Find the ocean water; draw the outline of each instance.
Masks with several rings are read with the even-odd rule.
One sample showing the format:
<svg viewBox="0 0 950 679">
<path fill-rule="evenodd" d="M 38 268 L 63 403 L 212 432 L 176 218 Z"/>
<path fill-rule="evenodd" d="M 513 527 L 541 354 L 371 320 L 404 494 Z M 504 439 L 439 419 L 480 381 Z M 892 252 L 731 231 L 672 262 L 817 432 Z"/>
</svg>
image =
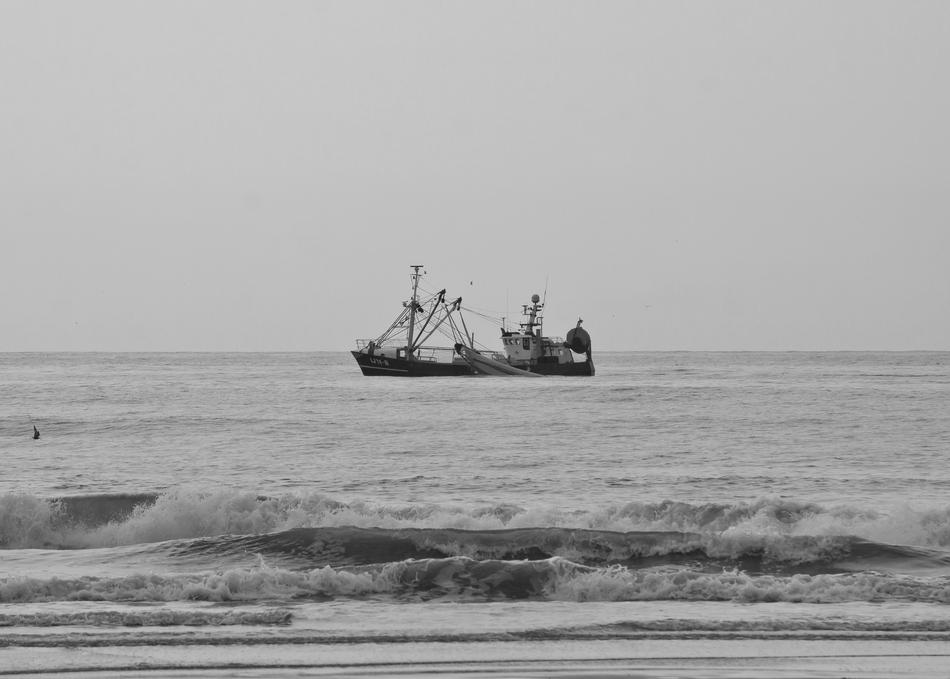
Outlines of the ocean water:
<svg viewBox="0 0 950 679">
<path fill-rule="evenodd" d="M 72 672 L 114 676 L 148 670 L 151 676 L 453 675 L 476 676 L 948 676 L 950 666 L 950 353 L 595 353 L 596 378 L 363 378 L 349 354 L 0 354 L 0 674 Z"/>
</svg>

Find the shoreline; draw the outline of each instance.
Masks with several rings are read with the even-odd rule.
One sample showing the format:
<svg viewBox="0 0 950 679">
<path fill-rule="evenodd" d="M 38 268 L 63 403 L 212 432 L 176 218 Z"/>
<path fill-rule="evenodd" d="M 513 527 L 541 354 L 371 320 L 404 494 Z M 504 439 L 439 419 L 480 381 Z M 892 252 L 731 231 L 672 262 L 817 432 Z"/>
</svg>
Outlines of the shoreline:
<svg viewBox="0 0 950 679">
<path fill-rule="evenodd" d="M 945 677 L 950 661 L 950 645 L 945 638 L 931 640 L 839 639 L 654 639 L 481 642 L 468 643 L 442 642 L 306 644 L 271 643 L 261 638 L 241 647 L 210 643 L 190 645 L 84 646 L 42 648 L 21 646 L 0 647 L 0 677 L 60 674 L 71 676 L 108 676 L 133 672 L 155 677 L 253 676 L 258 677 L 322 676 L 370 677 L 399 675 L 403 677 L 500 676 L 539 677 L 610 677 L 614 676 L 735 678 L 742 677 L 841 677 L 872 678 L 904 675 L 918 677 Z"/>
</svg>

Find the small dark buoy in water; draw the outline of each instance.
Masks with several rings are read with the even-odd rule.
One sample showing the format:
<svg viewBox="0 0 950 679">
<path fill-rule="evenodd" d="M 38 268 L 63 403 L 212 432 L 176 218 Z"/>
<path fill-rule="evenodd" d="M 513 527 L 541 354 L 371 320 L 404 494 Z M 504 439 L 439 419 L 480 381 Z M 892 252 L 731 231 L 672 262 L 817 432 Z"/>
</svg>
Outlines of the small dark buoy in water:
<svg viewBox="0 0 950 679">
<path fill-rule="evenodd" d="M 32 438 L 35 440 L 40 438 L 40 433 L 35 425 L 33 425 L 34 432 Z"/>
</svg>

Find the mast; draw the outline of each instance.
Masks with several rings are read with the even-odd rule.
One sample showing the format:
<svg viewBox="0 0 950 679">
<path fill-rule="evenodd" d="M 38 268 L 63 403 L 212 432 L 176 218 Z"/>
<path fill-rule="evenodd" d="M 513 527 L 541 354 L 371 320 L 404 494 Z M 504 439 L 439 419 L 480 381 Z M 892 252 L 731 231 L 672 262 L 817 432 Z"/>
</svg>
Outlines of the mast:
<svg viewBox="0 0 950 679">
<path fill-rule="evenodd" d="M 537 324 L 539 330 L 538 337 L 542 328 L 541 310 L 544 304 L 539 304 L 540 300 L 539 295 L 535 294 L 531 298 L 532 305 L 523 304 L 523 312 L 528 318 L 527 322 L 521 324 L 527 335 L 535 335 L 534 328 Z"/>
<path fill-rule="evenodd" d="M 417 293 L 419 274 L 419 270 L 425 265 L 410 265 L 415 270 L 411 275 L 413 282 L 413 287 L 412 296 L 410 304 L 409 325 L 407 344 L 407 359 L 411 359 L 413 350 L 414 328 L 414 319 L 417 306 Z"/>
</svg>

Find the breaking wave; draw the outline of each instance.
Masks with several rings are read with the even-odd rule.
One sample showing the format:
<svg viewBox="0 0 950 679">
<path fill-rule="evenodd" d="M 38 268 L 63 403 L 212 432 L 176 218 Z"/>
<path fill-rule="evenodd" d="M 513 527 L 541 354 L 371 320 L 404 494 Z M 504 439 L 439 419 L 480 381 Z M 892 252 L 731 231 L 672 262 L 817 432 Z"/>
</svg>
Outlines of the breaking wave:
<svg viewBox="0 0 950 679">
<path fill-rule="evenodd" d="M 870 572 L 829 574 L 755 575 L 736 570 L 713 573 L 686 568 L 631 569 L 620 565 L 598 568 L 584 566 L 559 557 L 535 561 L 476 560 L 466 557 L 412 560 L 349 568 L 325 567 L 302 571 L 271 567 L 264 563 L 252 568 L 236 568 L 210 573 L 169 575 L 140 575 L 116 577 L 48 578 L 17 577 L 0 581 L 0 603 L 28 603 L 62 601 L 158 602 L 186 601 L 249 602 L 328 600 L 339 598 L 389 598 L 404 601 L 446 599 L 455 601 L 532 600 L 591 601 L 647 601 L 664 600 L 819 603 L 897 600 L 950 604 L 950 578 L 901 576 Z"/>
<path fill-rule="evenodd" d="M 232 536 L 165 543 L 154 548 L 196 563 L 214 563 L 227 556 L 257 555 L 285 567 L 360 566 L 400 561 L 465 557 L 478 561 L 539 561 L 558 557 L 583 566 L 599 567 L 621 565 L 629 568 L 684 567 L 713 572 L 734 568 L 749 572 L 783 574 L 846 572 L 870 569 L 895 572 L 950 573 L 950 554 L 940 550 L 884 544 L 849 536 L 830 537 L 710 534 L 667 532 L 620 532 L 559 528 L 522 528 L 481 531 L 454 529 L 405 528 L 397 529 L 348 527 L 302 528 L 262 535 Z"/>
<path fill-rule="evenodd" d="M 439 599 L 478 601 L 505 599 L 588 601 L 633 601 L 644 600 L 828 602 L 906 600 L 950 604 L 950 510 L 832 508 L 774 498 L 737 504 L 635 503 L 573 513 L 513 506 L 382 505 L 340 502 L 319 494 L 267 498 L 238 492 L 203 493 L 180 491 L 163 494 L 98 495 L 47 500 L 27 495 L 0 495 L 0 548 L 8 550 L 10 569 L 0 579 L 0 602 L 107 601 L 111 602 L 234 601 L 261 602 L 379 597 L 403 601 Z M 33 577 L 28 550 L 49 550 L 46 563 L 64 563 L 63 577 Z M 162 564 L 163 575 L 140 572 Z"/>
<path fill-rule="evenodd" d="M 950 506 L 936 509 L 832 507 L 777 498 L 764 498 L 756 502 L 731 504 L 668 502 L 613 505 L 587 512 L 566 512 L 553 508 L 528 509 L 514 505 L 461 506 L 418 504 L 393 506 L 362 502 L 341 502 L 318 493 L 270 497 L 232 491 L 213 493 L 181 490 L 162 494 L 152 493 L 83 496 L 48 499 L 22 494 L 0 495 L 0 549 L 74 549 L 108 547 L 227 535 L 256 535 L 315 527 L 349 527 L 391 529 L 453 529 L 475 531 L 545 528 L 572 529 L 621 533 L 641 533 L 718 535 L 736 540 L 772 540 L 770 550 L 780 549 L 781 540 L 788 537 L 831 538 L 854 536 L 872 542 L 940 549 L 950 546 Z"/>
</svg>

